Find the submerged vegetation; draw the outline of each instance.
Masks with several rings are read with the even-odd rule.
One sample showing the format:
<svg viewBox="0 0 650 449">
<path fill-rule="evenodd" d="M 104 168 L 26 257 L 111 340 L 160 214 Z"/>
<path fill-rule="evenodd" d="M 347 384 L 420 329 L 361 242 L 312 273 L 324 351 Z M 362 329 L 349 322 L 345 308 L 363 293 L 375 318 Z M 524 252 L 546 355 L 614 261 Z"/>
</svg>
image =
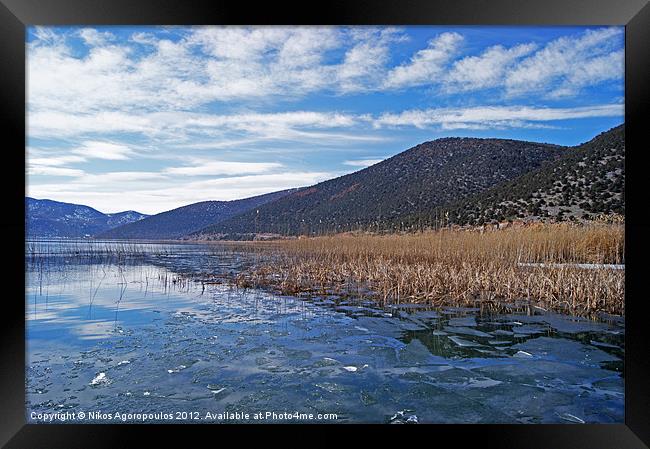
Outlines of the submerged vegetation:
<svg viewBox="0 0 650 449">
<path fill-rule="evenodd" d="M 158 245 L 143 245 L 136 242 L 111 242 L 88 240 L 71 240 L 67 241 L 55 240 L 27 240 L 25 246 L 25 254 L 26 262 L 40 264 L 48 262 L 52 259 L 63 259 L 72 258 L 76 260 L 83 259 L 89 262 L 112 262 L 119 263 L 126 260 L 141 259 L 152 252 L 161 254 L 166 251 Z"/>
<path fill-rule="evenodd" d="M 272 245 L 272 256 L 249 271 L 239 274 L 236 284 L 246 287 L 273 287 L 285 294 L 332 294 L 367 297 L 385 305 L 393 303 L 425 303 L 434 306 L 462 305 L 500 308 L 505 305 L 524 301 L 532 306 L 582 315 L 603 312 L 622 315 L 624 311 L 624 271 L 608 265 L 624 263 L 624 228 L 622 224 L 592 222 L 588 224 L 540 224 L 497 230 L 443 230 L 404 235 L 387 235 L 349 234 L 281 241 Z M 252 244 L 259 250 L 265 244 Z"/>
</svg>

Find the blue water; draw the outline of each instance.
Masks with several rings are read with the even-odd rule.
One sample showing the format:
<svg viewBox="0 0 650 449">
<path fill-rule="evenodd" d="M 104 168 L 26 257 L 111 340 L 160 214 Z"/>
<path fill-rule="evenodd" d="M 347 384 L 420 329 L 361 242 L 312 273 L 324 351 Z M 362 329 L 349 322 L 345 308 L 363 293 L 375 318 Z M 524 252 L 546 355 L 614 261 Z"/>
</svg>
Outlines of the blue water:
<svg viewBox="0 0 650 449">
<path fill-rule="evenodd" d="M 236 273 L 253 256 L 219 251 L 204 245 L 148 245 L 139 246 L 145 256 L 135 261 L 55 256 L 27 266 L 26 316 L 27 324 L 26 406 L 28 422 L 44 422 L 44 414 L 68 413 L 68 422 L 293 422 L 464 423 L 621 423 L 624 419 L 624 322 L 621 318 L 596 321 L 543 312 L 488 315 L 476 309 L 447 308 L 434 310 L 413 306 L 378 308 L 371 303 L 330 297 L 306 298 L 284 297 L 258 290 L 239 290 L 224 284 L 205 284 L 203 273 Z"/>
</svg>

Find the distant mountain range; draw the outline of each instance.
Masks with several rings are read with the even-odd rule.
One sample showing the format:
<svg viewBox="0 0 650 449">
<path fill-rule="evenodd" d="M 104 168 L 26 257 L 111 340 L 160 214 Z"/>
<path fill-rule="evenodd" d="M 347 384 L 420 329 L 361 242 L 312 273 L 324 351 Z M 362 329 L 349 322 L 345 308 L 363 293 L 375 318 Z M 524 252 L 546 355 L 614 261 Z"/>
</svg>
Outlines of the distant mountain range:
<svg viewBox="0 0 650 449">
<path fill-rule="evenodd" d="M 625 213 L 624 191 L 625 175 L 624 125 L 620 125 L 581 145 L 569 147 L 541 143 L 501 139 L 445 138 L 423 143 L 365 169 L 311 186 L 231 201 L 209 201 L 192 204 L 148 217 L 133 211 L 107 215 L 88 207 L 28 198 L 28 231 L 37 235 L 79 236 L 88 234 L 103 238 L 138 239 L 248 239 L 264 235 L 315 235 L 356 230 L 376 231 L 415 230 L 451 224 L 478 225 L 517 219 L 542 220 L 586 219 L 602 213 Z"/>
<path fill-rule="evenodd" d="M 147 215 L 132 211 L 127 211 L 109 214 L 102 213 L 88 206 L 61 202 L 45 199 L 37 199 L 26 197 L 25 201 L 26 213 L 25 218 L 26 234 L 30 237 L 63 237 L 74 238 L 92 236 L 111 228 L 140 220 L 147 217 Z"/>
<path fill-rule="evenodd" d="M 192 204 L 150 216 L 142 220 L 114 228 L 98 234 L 98 238 L 117 239 L 177 239 L 210 225 L 216 224 L 238 214 L 240 214 L 281 198 L 295 191 L 295 189 L 291 189 L 238 200 L 228 201 L 205 201 Z"/>
</svg>

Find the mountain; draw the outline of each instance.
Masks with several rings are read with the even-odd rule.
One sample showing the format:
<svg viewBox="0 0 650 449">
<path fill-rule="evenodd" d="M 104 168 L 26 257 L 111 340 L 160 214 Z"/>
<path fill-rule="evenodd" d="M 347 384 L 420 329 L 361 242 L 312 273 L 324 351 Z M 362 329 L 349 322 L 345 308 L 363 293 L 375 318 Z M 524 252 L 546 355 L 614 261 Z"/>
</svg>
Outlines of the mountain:
<svg viewBox="0 0 650 449">
<path fill-rule="evenodd" d="M 538 169 L 467 199 L 457 202 L 436 215 L 441 216 L 448 212 L 449 221 L 458 224 L 479 224 L 516 219 L 553 219 L 557 220 L 593 218 L 595 215 L 612 213 L 625 214 L 625 137 L 624 124 L 600 134 L 588 142 L 572 148 L 560 159 L 546 164 Z M 413 216 L 410 221 L 415 222 L 419 217 Z"/>
<path fill-rule="evenodd" d="M 45 199 L 37 199 L 25 197 L 25 223 L 27 237 L 66 237 L 70 238 L 91 236 L 122 224 L 129 223 L 143 219 L 146 215 L 133 211 L 128 211 L 110 214 L 105 214 L 87 206 L 61 202 Z"/>
<path fill-rule="evenodd" d="M 245 239 L 265 234 L 278 235 L 313 235 L 354 230 L 413 230 L 449 224 L 477 225 L 515 219 L 538 220 L 592 219 L 597 214 L 625 213 L 625 141 L 624 125 L 620 125 L 581 145 L 569 147 L 540 143 L 501 139 L 445 138 L 421 144 L 365 169 L 308 187 L 282 191 L 240 200 L 200 202 L 148 217 L 133 211 L 107 215 L 86 206 L 26 198 L 26 225 L 30 235 L 75 237 L 93 235 L 103 238 L 172 239 L 189 237 L 195 239 Z"/>
<path fill-rule="evenodd" d="M 127 224 L 100 233 L 97 237 L 112 239 L 176 239 L 208 226 L 222 221 L 283 197 L 295 191 L 295 189 L 291 189 L 238 200 L 228 201 L 205 201 L 192 204 L 150 216 L 140 221 Z"/>
<path fill-rule="evenodd" d="M 423 143 L 363 170 L 301 189 L 276 201 L 202 229 L 192 235 L 197 238 L 239 238 L 258 233 L 270 233 L 290 235 L 348 231 L 358 229 L 377 229 L 388 223 L 419 212 L 430 211 L 439 206 L 474 195 L 539 168 L 546 162 L 557 160 L 568 151 L 566 147 L 540 143 L 500 139 L 456 138 L 444 138 Z"/>
<path fill-rule="evenodd" d="M 122 212 L 110 214 L 106 214 L 108 218 L 107 225 L 112 228 L 131 223 L 139 221 L 148 217 L 149 215 L 142 214 L 134 211 L 126 211 Z"/>
</svg>

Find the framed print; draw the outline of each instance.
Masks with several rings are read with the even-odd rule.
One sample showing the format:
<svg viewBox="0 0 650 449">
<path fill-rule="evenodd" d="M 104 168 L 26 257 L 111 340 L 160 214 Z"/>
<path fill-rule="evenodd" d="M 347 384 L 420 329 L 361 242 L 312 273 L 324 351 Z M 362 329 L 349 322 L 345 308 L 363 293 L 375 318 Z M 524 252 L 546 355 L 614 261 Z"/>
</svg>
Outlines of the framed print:
<svg viewBox="0 0 650 449">
<path fill-rule="evenodd" d="M 496 447 L 642 448 L 650 444 L 644 287 L 648 233 L 642 115 L 647 109 L 649 6 L 644 2 L 460 2 L 442 5 L 422 1 L 377 5 L 361 1 L 324 3 L 311 12 L 271 5 L 256 9 L 231 3 L 2 1 L 2 109 L 7 131 L 5 191 L 10 198 L 4 220 L 10 292 L 5 298 L 2 443 L 9 447 L 133 447 L 153 429 L 169 443 L 226 432 L 272 434 L 335 427 L 336 432 L 367 431 L 377 435 L 441 435 Z"/>
</svg>

